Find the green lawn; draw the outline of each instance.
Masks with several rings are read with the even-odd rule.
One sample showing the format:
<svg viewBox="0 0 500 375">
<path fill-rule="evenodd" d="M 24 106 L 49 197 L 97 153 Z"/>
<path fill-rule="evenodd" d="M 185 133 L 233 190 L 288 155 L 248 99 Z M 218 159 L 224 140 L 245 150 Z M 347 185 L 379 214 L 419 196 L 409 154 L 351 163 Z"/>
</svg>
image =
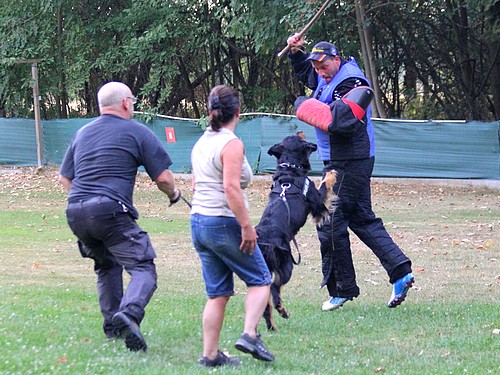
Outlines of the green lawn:
<svg viewBox="0 0 500 375">
<path fill-rule="evenodd" d="M 276 358 L 274 363 L 261 363 L 233 348 L 242 330 L 245 287 L 238 281 L 236 294 L 229 303 L 221 338 L 221 347 L 242 359 L 243 365 L 238 369 L 227 368 L 208 371 L 200 368 L 196 362 L 202 351 L 201 319 L 205 298 L 199 263 L 190 241 L 188 208 L 182 204 L 167 209 L 167 200 L 146 180 L 140 180 L 135 199 L 141 216 L 140 223 L 150 234 L 157 253 L 159 287 L 147 309 L 142 329 L 148 344 L 147 353 L 130 353 L 121 341 L 107 341 L 102 331 L 92 262 L 79 256 L 74 237 L 66 225 L 64 214 L 65 195 L 52 174 L 21 176 L 4 173 L 0 178 L 0 374 L 194 374 L 207 372 L 249 374 L 371 374 L 500 374 L 500 335 L 492 333 L 500 327 L 499 256 L 499 191 L 485 189 L 374 184 L 374 209 L 384 220 L 388 229 L 412 260 L 416 282 L 405 303 L 396 309 L 387 309 L 386 304 L 392 289 L 376 257 L 354 236 L 353 254 L 361 296 L 337 311 L 323 313 L 320 307 L 327 293 L 318 289 L 321 278 L 319 249 L 314 227 L 308 222 L 297 237 L 303 259 L 283 293 L 285 303 L 292 315 L 288 321 L 276 316 L 278 332 L 266 332 L 263 322 L 260 329 L 263 339 Z M 250 196 L 252 219 L 257 222 L 266 200 L 268 181 L 253 184 Z M 179 181 L 179 185 L 189 200 L 189 181 Z"/>
</svg>

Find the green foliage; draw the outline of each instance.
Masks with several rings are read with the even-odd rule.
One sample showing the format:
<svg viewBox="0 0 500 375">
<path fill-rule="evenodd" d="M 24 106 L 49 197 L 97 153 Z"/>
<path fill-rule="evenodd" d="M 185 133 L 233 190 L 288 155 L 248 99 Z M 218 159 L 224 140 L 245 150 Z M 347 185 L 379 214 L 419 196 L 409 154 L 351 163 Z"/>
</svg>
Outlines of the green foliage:
<svg viewBox="0 0 500 375">
<path fill-rule="evenodd" d="M 259 112 L 282 113 L 286 113 L 286 107 L 282 104 L 286 103 L 286 99 L 284 96 L 283 92 L 276 88 L 271 88 L 255 87 L 248 90 L 248 94 L 254 97 L 257 106 L 251 109 L 252 110 L 248 109 L 248 112 L 253 111 Z"/>
<path fill-rule="evenodd" d="M 134 117 L 137 121 L 145 124 L 149 124 L 153 122 L 157 117 L 158 113 L 156 113 L 156 111 L 150 109 L 148 112 L 144 112 L 137 114 L 134 115 Z"/>
<path fill-rule="evenodd" d="M 209 117 L 207 116 L 205 116 L 200 118 L 196 121 L 196 125 L 200 127 L 202 130 L 206 130 L 207 127 L 209 122 Z"/>
<path fill-rule="evenodd" d="M 286 57 L 278 60 L 277 53 L 285 46 L 288 35 L 303 28 L 322 5 L 324 0 L 251 1 L 221 0 L 208 2 L 196 0 L 86 1 L 67 0 L 3 2 L 0 12 L 0 116 L 17 117 L 32 117 L 32 83 L 28 65 L 13 63 L 14 59 L 39 59 L 42 118 L 89 116 L 97 115 L 95 97 L 98 89 L 105 81 L 118 80 L 128 83 L 136 96 L 141 96 L 142 109 L 168 115 L 196 118 L 201 117 L 209 89 L 220 82 L 249 93 L 242 104 L 250 111 L 291 112 L 292 97 L 302 94 L 303 89 L 294 78 Z M 405 92 L 415 92 L 419 100 L 434 108 L 435 118 L 465 118 L 491 120 L 494 116 L 500 68 L 494 52 L 499 39 L 498 2 L 493 0 L 453 2 L 441 1 L 386 3 L 371 0 L 363 2 L 366 10 L 366 24 L 370 31 L 383 103 L 390 117 L 426 118 L 427 112 L 421 110 Z M 353 56 L 363 63 L 354 3 L 335 0 L 306 34 L 307 48 L 321 40 L 335 41 L 344 57 Z M 404 74 L 415 71 L 415 79 L 407 81 Z"/>
</svg>

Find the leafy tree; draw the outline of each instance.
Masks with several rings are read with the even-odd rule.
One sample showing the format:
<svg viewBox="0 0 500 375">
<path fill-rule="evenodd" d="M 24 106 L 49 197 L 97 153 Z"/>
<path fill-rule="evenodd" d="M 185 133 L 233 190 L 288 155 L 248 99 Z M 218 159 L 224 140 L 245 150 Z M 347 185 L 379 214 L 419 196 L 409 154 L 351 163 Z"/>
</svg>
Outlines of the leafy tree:
<svg viewBox="0 0 500 375">
<path fill-rule="evenodd" d="M 295 78 L 286 57 L 279 59 L 276 54 L 284 47 L 289 34 L 302 28 L 322 5 L 325 0 L 247 0 L 170 0 L 20 0 L 12 3 L 3 0 L 0 14 L 0 116 L 15 117 L 31 116 L 32 109 L 30 64 L 20 62 L 35 59 L 39 61 L 42 118 L 57 118 L 98 115 L 95 94 L 104 81 L 119 80 L 127 83 L 141 100 L 138 109 L 151 113 L 197 118 L 206 116 L 206 98 L 212 86 L 221 83 L 230 84 L 240 91 L 244 111 L 292 113 L 294 98 L 308 92 Z M 375 0 L 358 0 L 351 2 L 332 0 L 328 8 L 306 34 L 308 47 L 321 40 L 330 40 L 338 46 L 343 56 L 354 56 L 364 68 L 377 92 L 374 113 L 381 117 L 427 118 L 493 120 L 500 118 L 499 0 L 403 0 L 395 2 Z"/>
</svg>

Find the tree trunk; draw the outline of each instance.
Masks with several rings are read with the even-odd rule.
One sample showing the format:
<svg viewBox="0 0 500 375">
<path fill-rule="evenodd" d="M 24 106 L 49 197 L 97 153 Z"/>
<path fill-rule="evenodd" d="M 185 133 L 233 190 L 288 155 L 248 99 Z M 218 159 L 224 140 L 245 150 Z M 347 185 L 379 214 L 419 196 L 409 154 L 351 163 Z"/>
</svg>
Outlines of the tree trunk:
<svg viewBox="0 0 500 375">
<path fill-rule="evenodd" d="M 372 117 L 387 118 L 386 113 L 382 101 L 382 97 L 379 86 L 374 58 L 372 38 L 369 30 L 366 26 L 366 15 L 364 7 L 363 0 L 356 0 L 355 3 L 356 17 L 362 52 L 366 73 L 374 91 L 374 101 L 372 105 Z"/>
<path fill-rule="evenodd" d="M 58 87 L 59 91 L 57 107 L 58 111 L 58 118 L 68 118 L 68 97 L 66 87 L 66 80 L 64 58 L 65 58 L 63 50 L 63 21 L 62 6 L 60 5 L 57 12 L 57 27 L 58 41 L 57 45 L 59 58 L 59 82 Z"/>
<path fill-rule="evenodd" d="M 492 40 L 488 41 L 489 61 L 491 61 L 491 73 L 487 76 L 491 76 L 492 97 L 491 110 L 493 114 L 493 118 L 496 120 L 500 120 L 500 39 L 498 21 L 498 15 L 500 11 L 500 1 L 497 1 L 488 11 L 488 29 L 491 30 L 490 37 L 491 35 Z"/>
<path fill-rule="evenodd" d="M 195 93 L 195 88 L 190 80 L 189 74 L 186 69 L 184 64 L 181 58 L 178 58 L 178 64 L 179 69 L 184 81 L 187 91 L 187 95 L 185 96 L 189 96 L 195 116 L 196 118 L 200 118 L 200 112 L 197 103 Z"/>
<path fill-rule="evenodd" d="M 490 47 L 490 52 L 492 64 L 491 80 L 493 101 L 492 103 L 493 111 L 492 109 L 493 115 L 495 120 L 500 120 L 500 42 L 494 42 Z"/>
<path fill-rule="evenodd" d="M 477 110 L 474 99 L 475 97 L 473 82 L 474 78 L 474 71 L 469 46 L 469 30 L 467 9 L 462 0 L 458 0 L 458 4 L 451 0 L 446 1 L 448 9 L 452 15 L 451 20 L 456 40 L 456 44 L 459 48 L 456 62 L 458 65 L 464 98 L 464 102 L 467 108 L 466 119 L 472 119 L 477 118 L 476 114 Z"/>
</svg>

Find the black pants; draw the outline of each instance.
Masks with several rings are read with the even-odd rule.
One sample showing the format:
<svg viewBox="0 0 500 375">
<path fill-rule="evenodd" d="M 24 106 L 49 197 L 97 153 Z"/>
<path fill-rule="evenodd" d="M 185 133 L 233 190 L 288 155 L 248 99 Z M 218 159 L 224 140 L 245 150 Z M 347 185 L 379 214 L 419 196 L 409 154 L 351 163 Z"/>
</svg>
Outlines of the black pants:
<svg viewBox="0 0 500 375">
<path fill-rule="evenodd" d="M 99 196 L 86 201 L 68 204 L 66 212 L 68 224 L 73 232 L 77 237 L 80 250 L 82 256 L 92 258 L 95 263 L 94 269 L 97 275 L 97 288 L 100 307 L 104 320 L 103 328 L 106 333 L 111 332 L 113 328 L 111 321 L 114 314 L 120 311 L 125 313 L 140 324 L 145 314 L 144 310 L 157 287 L 157 276 L 154 262 L 155 254 L 148 235 L 136 224 L 135 219 L 126 212 L 121 204 L 108 198 Z M 125 292 L 123 290 L 123 268 L 130 274 L 131 278 Z"/>
<path fill-rule="evenodd" d="M 348 228 L 352 230 L 373 252 L 378 258 L 389 276 L 391 284 L 411 271 L 411 262 L 394 242 L 386 230 L 381 219 L 376 217 L 372 210 L 370 182 L 374 164 L 374 158 L 351 161 L 330 162 L 323 172 L 333 169 L 337 170 L 337 181 L 333 188 L 339 199 L 339 204 L 330 221 L 317 230 L 321 246 L 323 278 L 322 286 L 326 285 L 330 295 L 334 297 L 357 297 L 360 292 L 356 280 L 355 270 L 353 264 Z"/>
</svg>

